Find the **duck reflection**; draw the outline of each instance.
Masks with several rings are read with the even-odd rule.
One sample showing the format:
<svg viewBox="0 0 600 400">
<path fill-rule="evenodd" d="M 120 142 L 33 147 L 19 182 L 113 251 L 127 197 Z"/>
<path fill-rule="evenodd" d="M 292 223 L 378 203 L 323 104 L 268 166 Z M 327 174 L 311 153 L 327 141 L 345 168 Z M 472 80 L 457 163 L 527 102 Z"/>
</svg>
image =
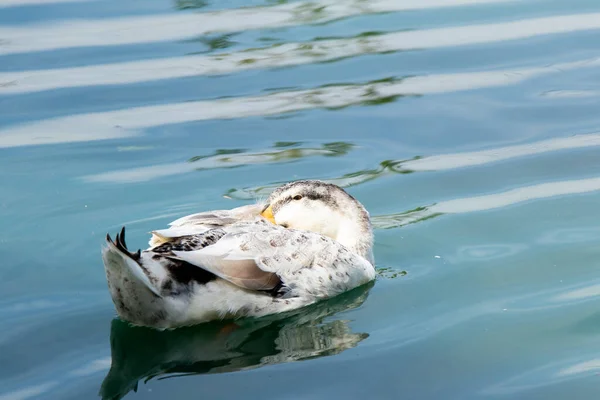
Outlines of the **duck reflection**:
<svg viewBox="0 0 600 400">
<path fill-rule="evenodd" d="M 100 395 L 104 400 L 119 400 L 132 390 L 137 391 L 138 381 L 146 382 L 153 378 L 169 378 L 183 375 L 231 372 L 275 364 L 333 355 L 356 346 L 369 334 L 352 332 L 347 320 L 336 318 L 330 319 L 334 314 L 356 308 L 365 302 L 373 282 L 340 296 L 291 313 L 257 319 L 248 319 L 231 322 L 208 323 L 188 328 L 164 331 L 132 326 L 117 319 L 113 320 L 111 328 L 111 344 L 112 362 L 111 367 L 101 386 Z"/>
</svg>

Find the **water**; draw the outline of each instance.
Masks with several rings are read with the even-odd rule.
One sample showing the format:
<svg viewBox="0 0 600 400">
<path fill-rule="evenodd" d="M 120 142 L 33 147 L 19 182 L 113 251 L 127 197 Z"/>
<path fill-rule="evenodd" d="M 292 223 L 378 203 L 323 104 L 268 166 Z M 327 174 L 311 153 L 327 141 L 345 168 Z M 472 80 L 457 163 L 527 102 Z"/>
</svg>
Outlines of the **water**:
<svg viewBox="0 0 600 400">
<path fill-rule="evenodd" d="M 592 0 L 454 0 L 232 1 L 0 0 L 0 253 L 0 399 L 165 398 L 260 398 L 579 399 L 596 397 L 600 380 L 600 172 L 600 3 Z M 239 206 L 264 196 L 277 184 L 299 178 L 324 178 L 347 187 L 371 211 L 376 229 L 376 258 L 379 275 L 375 284 L 286 317 L 246 321 L 237 327 L 224 322 L 168 332 L 133 328 L 115 319 L 99 254 L 104 235 L 126 225 L 130 247 L 145 246 L 148 231 L 194 211 Z"/>
</svg>

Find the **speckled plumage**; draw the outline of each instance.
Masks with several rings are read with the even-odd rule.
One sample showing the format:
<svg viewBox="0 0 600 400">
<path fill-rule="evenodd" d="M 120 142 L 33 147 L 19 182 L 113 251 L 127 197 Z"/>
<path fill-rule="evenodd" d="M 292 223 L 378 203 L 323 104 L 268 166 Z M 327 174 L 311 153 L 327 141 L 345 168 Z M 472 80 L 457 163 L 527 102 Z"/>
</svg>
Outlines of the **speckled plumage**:
<svg viewBox="0 0 600 400">
<path fill-rule="evenodd" d="M 339 294 L 371 281 L 375 275 L 372 259 L 372 234 L 368 214 L 362 205 L 339 187 L 317 181 L 300 181 L 285 185 L 273 192 L 266 203 L 190 215 L 175 221 L 166 229 L 153 232 L 149 249 L 131 254 L 125 243 L 124 230 L 113 241 L 108 237 L 103 256 L 109 289 L 120 317 L 135 324 L 164 328 L 188 325 L 215 319 L 260 316 L 292 310 Z M 276 225 L 261 217 L 261 212 L 269 205 L 273 208 Z"/>
</svg>

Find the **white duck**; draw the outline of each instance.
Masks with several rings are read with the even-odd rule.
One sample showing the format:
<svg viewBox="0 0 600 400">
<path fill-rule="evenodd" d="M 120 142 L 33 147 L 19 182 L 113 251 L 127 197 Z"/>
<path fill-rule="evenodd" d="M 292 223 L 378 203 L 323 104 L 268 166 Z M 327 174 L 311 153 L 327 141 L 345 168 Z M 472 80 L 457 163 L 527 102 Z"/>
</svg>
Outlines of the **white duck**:
<svg viewBox="0 0 600 400">
<path fill-rule="evenodd" d="M 174 328 L 219 319 L 262 316 L 296 309 L 355 288 L 374 279 L 375 273 L 372 249 L 373 237 L 369 214 L 359 202 L 338 186 L 318 181 L 296 181 L 278 188 L 271 194 L 266 203 L 189 215 L 171 223 L 170 228 L 153 232 L 149 249 L 132 253 L 126 248 L 124 227 L 114 242 L 107 234 L 107 245 L 102 252 L 109 289 L 119 317 L 134 324 L 162 328 Z"/>
</svg>

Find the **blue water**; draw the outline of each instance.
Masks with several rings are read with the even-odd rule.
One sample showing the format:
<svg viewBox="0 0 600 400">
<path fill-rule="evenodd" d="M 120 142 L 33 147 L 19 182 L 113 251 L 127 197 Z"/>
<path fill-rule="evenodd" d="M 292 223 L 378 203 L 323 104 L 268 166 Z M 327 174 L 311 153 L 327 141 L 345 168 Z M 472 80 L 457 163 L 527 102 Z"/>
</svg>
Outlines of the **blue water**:
<svg viewBox="0 0 600 400">
<path fill-rule="evenodd" d="M 124 2 L 113 0 L 0 0 L 0 322 L 0 399 L 163 399 L 259 397 L 263 399 L 338 398 L 472 399 L 580 399 L 597 397 L 600 379 L 600 3 L 592 0 L 438 1 L 386 0 L 325 2 L 160 0 Z M 277 184 L 300 178 L 326 179 L 344 186 L 369 209 L 375 226 L 378 278 L 374 284 L 284 318 L 264 318 L 237 327 L 223 322 L 167 332 L 131 327 L 115 318 L 99 252 L 105 235 L 127 225 L 130 248 L 145 247 L 149 231 L 191 212 L 240 206 L 267 195 Z"/>
</svg>

